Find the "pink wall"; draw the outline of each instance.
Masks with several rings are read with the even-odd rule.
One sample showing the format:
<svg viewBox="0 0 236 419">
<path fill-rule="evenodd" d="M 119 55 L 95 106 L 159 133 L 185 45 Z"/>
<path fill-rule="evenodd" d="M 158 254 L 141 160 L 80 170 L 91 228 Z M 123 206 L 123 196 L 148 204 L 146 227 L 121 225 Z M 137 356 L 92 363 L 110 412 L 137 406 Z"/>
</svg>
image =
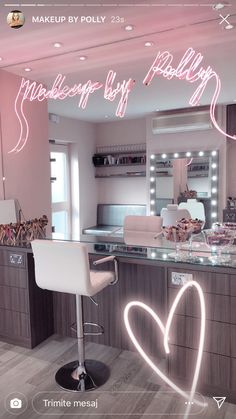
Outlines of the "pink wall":
<svg viewBox="0 0 236 419">
<path fill-rule="evenodd" d="M 117 204 L 146 204 L 147 200 L 147 191 L 146 178 L 142 177 L 138 178 L 133 177 L 131 178 L 97 179 L 98 197 L 98 203 Z M 120 120 L 96 124 L 96 146 L 108 145 L 146 143 L 146 123 L 145 118 L 140 118 L 138 119 L 132 119 L 128 120 L 124 119 Z M 120 168 L 116 170 L 121 172 Z M 127 167 L 127 170 L 132 169 Z"/>
<path fill-rule="evenodd" d="M 95 124 L 88 122 L 60 116 L 59 119 L 59 123 L 54 123 L 49 120 L 49 138 L 61 142 L 69 143 L 71 158 L 71 180 L 72 202 L 72 239 L 82 239 L 82 230 L 85 228 L 96 224 L 97 196 L 97 189 L 96 180 L 94 176 L 94 167 L 92 161 L 93 154 L 95 153 Z"/>
<path fill-rule="evenodd" d="M 0 99 L 1 127 L 2 133 L 3 155 L 4 172 L 5 176 L 5 199 L 13 198 L 18 200 L 26 219 L 37 217 L 45 214 L 50 218 L 51 211 L 50 206 L 50 171 L 49 154 L 48 131 L 48 114 L 46 101 L 40 102 L 25 102 L 24 107 L 29 126 L 29 139 L 24 149 L 18 153 L 8 153 L 16 144 L 18 140 L 20 131 L 20 126 L 14 110 L 14 104 L 15 98 L 19 89 L 21 78 L 8 72 L 0 70 L 0 88 L 1 92 Z M 0 187 L 1 199 L 3 199 L 2 191 Z"/>
</svg>

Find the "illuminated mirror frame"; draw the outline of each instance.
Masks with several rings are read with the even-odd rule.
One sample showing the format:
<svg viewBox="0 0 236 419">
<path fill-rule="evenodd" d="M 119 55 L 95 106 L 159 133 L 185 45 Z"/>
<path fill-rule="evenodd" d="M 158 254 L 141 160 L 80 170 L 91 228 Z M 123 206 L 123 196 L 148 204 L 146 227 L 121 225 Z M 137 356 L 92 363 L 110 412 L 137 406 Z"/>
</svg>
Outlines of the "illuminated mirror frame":
<svg viewBox="0 0 236 419">
<path fill-rule="evenodd" d="M 156 215 L 156 182 L 155 169 L 157 161 L 164 160 L 173 160 L 181 158 L 192 158 L 207 157 L 211 158 L 210 165 L 211 163 L 211 216 L 212 222 L 216 222 L 218 219 L 218 209 L 219 205 L 218 201 L 219 193 L 219 184 L 218 180 L 219 174 L 219 154 L 218 150 L 210 150 L 206 151 L 200 151 L 176 152 L 172 153 L 168 152 L 159 154 L 150 154 L 150 166 L 149 170 L 150 174 L 149 184 L 150 188 L 150 215 Z"/>
</svg>

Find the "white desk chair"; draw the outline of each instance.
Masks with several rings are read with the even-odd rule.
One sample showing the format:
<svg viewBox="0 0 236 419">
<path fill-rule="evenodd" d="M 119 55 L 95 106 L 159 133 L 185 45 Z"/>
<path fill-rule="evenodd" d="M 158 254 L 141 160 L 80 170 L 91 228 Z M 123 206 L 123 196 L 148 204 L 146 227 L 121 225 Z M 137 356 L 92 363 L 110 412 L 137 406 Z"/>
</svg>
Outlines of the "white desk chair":
<svg viewBox="0 0 236 419">
<path fill-rule="evenodd" d="M 77 242 L 46 240 L 35 240 L 31 242 L 34 257 L 35 269 L 35 277 L 37 285 L 41 288 L 58 292 L 76 294 L 76 310 L 77 330 L 78 352 L 78 360 L 62 366 L 57 372 L 55 378 L 60 387 L 67 390 L 76 391 L 85 391 L 94 389 L 105 383 L 109 376 L 109 370 L 107 366 L 101 362 L 93 360 L 85 360 L 84 335 L 84 324 L 98 327 L 100 330 L 97 334 L 102 334 L 103 330 L 102 326 L 92 323 L 83 323 L 82 302 L 82 296 L 88 296 L 94 301 L 91 297 L 110 284 L 116 283 L 118 279 L 118 272 L 117 261 L 114 256 L 109 256 L 95 261 L 93 265 L 98 265 L 105 262 L 114 261 L 114 272 L 110 271 L 96 271 L 90 270 L 89 265 L 88 251 L 86 245 Z"/>
<path fill-rule="evenodd" d="M 187 202 L 182 202 L 179 204 L 179 208 L 182 209 L 187 209 L 193 219 L 197 218 L 203 221 L 205 221 L 205 211 L 204 206 L 202 202 L 199 202 L 195 199 L 188 199 Z"/>
<path fill-rule="evenodd" d="M 136 215 L 132 216 L 125 216 L 124 225 L 124 240 L 125 244 L 129 245 L 150 246 L 157 246 L 158 242 L 158 236 L 160 232 L 161 234 L 162 228 L 162 218 L 159 216 L 140 216 Z"/>
<path fill-rule="evenodd" d="M 182 219 L 183 218 L 190 219 L 191 217 L 190 212 L 186 209 L 182 208 L 178 208 L 178 205 L 174 204 L 170 204 L 166 206 L 168 207 L 166 208 L 162 208 L 161 213 L 161 215 L 163 219 L 163 226 L 167 226 L 176 225 L 176 222 Z"/>
</svg>

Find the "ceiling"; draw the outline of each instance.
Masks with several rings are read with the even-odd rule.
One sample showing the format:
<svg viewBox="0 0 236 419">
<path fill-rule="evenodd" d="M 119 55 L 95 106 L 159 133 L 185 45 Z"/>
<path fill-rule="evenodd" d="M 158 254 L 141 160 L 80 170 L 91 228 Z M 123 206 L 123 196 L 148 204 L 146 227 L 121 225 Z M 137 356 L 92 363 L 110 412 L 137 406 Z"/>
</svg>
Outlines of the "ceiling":
<svg viewBox="0 0 236 419">
<path fill-rule="evenodd" d="M 71 86 L 91 80 L 104 83 L 109 69 L 116 71 L 116 82 L 135 78 L 135 85 L 129 96 L 125 118 L 139 117 L 160 110 L 188 107 L 189 100 L 199 83 L 190 83 L 178 79 L 168 80 L 162 76 L 155 77 L 150 86 L 145 86 L 142 82 L 158 51 L 170 51 L 174 57 L 172 65 L 176 67 L 187 48 L 191 47 L 197 52 L 201 52 L 204 58 L 201 64 L 205 69 L 209 64 L 220 76 L 222 87 L 218 103 L 232 103 L 236 100 L 236 1 L 231 1 L 231 5 L 226 3 L 224 8 L 215 11 L 208 0 L 189 0 L 180 4 L 179 0 L 160 1 L 150 0 L 131 0 L 115 2 L 106 0 L 101 2 L 87 1 L 85 6 L 79 1 L 56 0 L 49 5 L 40 6 L 39 0 L 37 2 L 25 1 L 23 6 L 12 7 L 1 5 L 0 46 L 1 68 L 24 77 L 43 82 L 50 88 L 58 72 L 66 76 L 65 83 Z M 103 99 L 104 90 L 100 89 L 89 97 L 86 109 L 78 108 L 79 96 L 63 100 L 49 100 L 49 111 L 57 114 L 89 121 L 100 121 L 116 119 L 115 113 L 120 98 L 119 94 L 113 103 Z M 32 16 L 75 16 L 83 16 L 106 17 L 105 23 L 32 23 Z M 25 25 L 18 30 L 11 29 L 6 22 L 6 16 L 11 10 L 16 8 L 22 11 L 26 18 Z M 201 105 L 209 104 L 216 84 L 211 80 L 208 85 L 201 99 Z M 235 26 L 233 30 L 225 30 L 220 14 L 224 17 L 229 14 L 228 21 Z M 134 25 L 133 31 L 125 31 L 124 26 L 128 24 Z M 59 49 L 53 46 L 54 42 L 63 43 Z M 112 22 L 112 16 L 119 17 L 117 24 Z M 143 46 L 148 40 L 154 44 L 149 47 Z M 83 61 L 78 58 L 82 55 L 88 59 Z M 24 72 L 27 67 L 33 70 L 29 73 Z"/>
</svg>

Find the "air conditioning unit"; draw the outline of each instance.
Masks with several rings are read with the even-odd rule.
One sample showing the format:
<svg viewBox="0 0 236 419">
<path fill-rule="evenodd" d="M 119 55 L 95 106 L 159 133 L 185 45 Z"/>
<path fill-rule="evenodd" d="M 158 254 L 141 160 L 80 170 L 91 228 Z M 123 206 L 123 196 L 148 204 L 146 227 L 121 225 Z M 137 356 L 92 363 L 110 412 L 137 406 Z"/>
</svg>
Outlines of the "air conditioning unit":
<svg viewBox="0 0 236 419">
<path fill-rule="evenodd" d="M 209 111 L 204 110 L 204 111 L 187 112 L 183 112 L 161 115 L 157 117 L 152 119 L 152 130 L 154 134 L 171 133 L 185 132 L 190 131 L 203 130 L 212 129 L 212 124 Z"/>
</svg>

